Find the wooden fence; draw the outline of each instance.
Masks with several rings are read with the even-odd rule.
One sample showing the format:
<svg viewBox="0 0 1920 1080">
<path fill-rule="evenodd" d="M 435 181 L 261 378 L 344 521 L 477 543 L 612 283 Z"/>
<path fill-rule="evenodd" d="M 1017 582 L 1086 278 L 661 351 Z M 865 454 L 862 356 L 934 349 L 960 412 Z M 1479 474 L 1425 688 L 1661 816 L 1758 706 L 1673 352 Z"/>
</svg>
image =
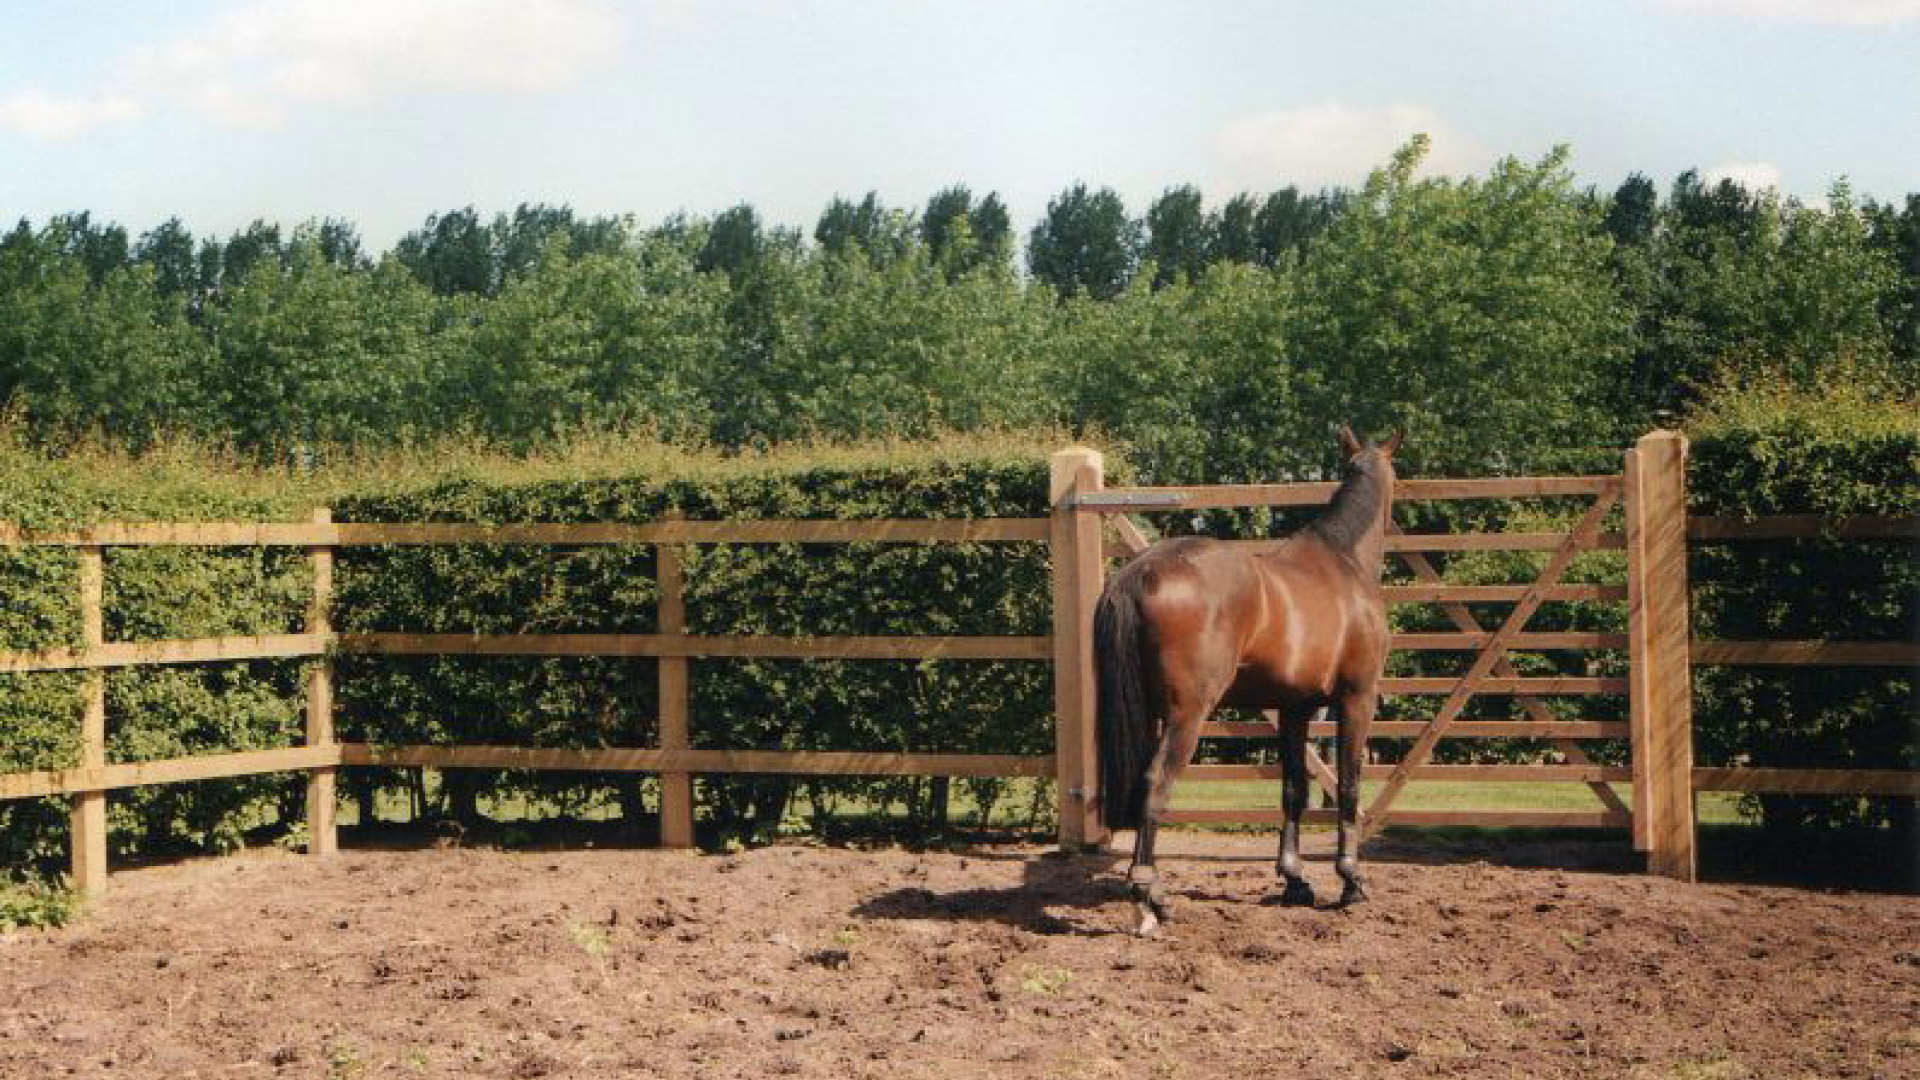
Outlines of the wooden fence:
<svg viewBox="0 0 1920 1080">
<path fill-rule="evenodd" d="M 88 671 L 78 768 L 0 775 L 0 799 L 61 795 L 71 797 L 72 877 L 77 887 L 94 893 L 106 888 L 106 792 L 127 787 L 298 770 L 308 774 L 307 825 L 311 852 L 326 855 L 337 848 L 334 784 L 340 766 L 473 767 L 658 773 L 663 844 L 679 847 L 693 844 L 692 774 L 913 775 L 1051 777 L 1052 756 L 721 750 L 692 749 L 688 659 L 698 657 L 1051 660 L 1051 638 L 1030 636 L 703 636 L 687 634 L 681 548 L 689 544 L 718 543 L 1048 543 L 1054 531 L 1048 519 L 663 522 L 649 524 L 335 524 L 324 510 L 309 524 L 115 524 L 47 535 L 0 527 L 0 544 L 71 547 L 78 551 L 82 648 L 0 655 L 0 673 L 71 670 Z M 585 749 L 341 743 L 333 735 L 331 654 L 651 657 L 659 659 L 659 738 L 656 746 Z M 330 622 L 335 551 L 361 545 L 655 545 L 659 626 L 655 634 L 482 635 L 478 634 L 334 633 Z M 146 546 L 266 546 L 307 548 L 314 566 L 314 589 L 303 634 L 133 643 L 106 643 L 101 608 L 104 548 Z M 127 666 L 311 657 L 306 692 L 306 739 L 302 746 L 108 765 L 104 671 Z"/>
<path fill-rule="evenodd" d="M 335 524 L 323 510 L 308 524 L 116 524 L 38 535 L 0 525 L 0 545 L 68 546 L 78 552 L 81 648 L 0 655 L 0 672 L 87 671 L 78 767 L 0 776 L 0 799 L 63 795 L 71 798 L 73 881 L 88 892 L 106 888 L 106 792 L 135 786 L 289 771 L 306 773 L 309 850 L 322 856 L 336 850 L 335 779 L 341 766 L 472 767 L 658 773 L 664 845 L 693 843 L 692 774 L 905 775 L 1051 777 L 1058 781 L 1060 841 L 1069 848 L 1101 843 L 1094 739 L 1093 610 L 1110 558 L 1131 556 L 1147 543 L 1130 512 L 1320 505 L 1335 484 L 1105 488 L 1098 453 L 1071 449 L 1053 456 L 1050 517 L 1025 519 L 878 521 L 663 521 L 650 524 Z M 1389 535 L 1387 549 L 1415 578 L 1386 588 L 1390 603 L 1437 605 L 1454 631 L 1395 635 L 1394 649 L 1471 653 L 1464 675 L 1388 678 L 1386 694 L 1443 696 L 1431 720 L 1375 722 L 1374 736 L 1414 740 L 1397 764 L 1368 767 L 1367 776 L 1385 781 L 1365 812 L 1369 834 L 1388 823 L 1585 826 L 1628 829 L 1654 872 L 1691 881 L 1695 872 L 1694 791 L 1797 792 L 1920 796 L 1920 772 L 1692 767 L 1690 664 L 1916 664 L 1914 644 L 1690 641 L 1686 565 L 1687 544 L 1815 535 L 1911 540 L 1911 523 L 1878 518 L 1836 522 L 1789 516 L 1742 523 L 1685 514 L 1685 439 L 1655 432 L 1626 453 L 1621 473 L 1601 476 L 1402 481 L 1395 501 L 1579 497 L 1586 506 L 1567 532 Z M 1055 665 L 1056 752 L 1049 756 L 694 750 L 687 661 L 695 657 L 1031 660 Z M 681 549 L 699 543 L 1047 543 L 1052 553 L 1053 631 L 1050 636 L 838 637 L 706 636 L 687 634 Z M 657 657 L 660 707 L 657 746 L 586 749 L 340 743 L 334 735 L 332 654 Z M 466 544 L 656 546 L 660 621 L 655 634 L 467 635 L 334 632 L 330 616 L 335 552 L 349 546 Z M 291 546 L 308 550 L 315 587 L 301 634 L 132 643 L 105 642 L 101 603 L 105 548 L 154 546 Z M 120 764 L 107 763 L 105 670 L 131 666 L 310 657 L 303 746 Z M 1394 803 L 1409 782 L 1432 779 L 1584 783 L 1598 802 L 1594 811 L 1404 810 Z M 1504 585 L 1446 584 L 1429 552 L 1544 551 L 1548 558 L 1533 581 Z M 1440 738 L 1547 738 L 1566 760 L 1554 765 L 1439 765 L 1430 760 Z M 1508 660 L 1512 650 L 1625 650 L 1628 676 L 1522 676 Z M 1534 632 L 1526 626 L 1543 604 L 1570 601 L 1625 603 L 1627 633 Z M 1625 587 L 1562 581 L 1578 553 L 1624 551 L 1628 570 Z M 1626 694 L 1629 720 L 1559 719 L 1546 697 Z M 1479 695 L 1512 695 L 1526 720 L 1462 720 L 1466 705 Z M 1630 765 L 1596 765 L 1580 747 L 1584 740 L 1626 738 Z M 1274 821 L 1276 811 L 1178 811 L 1176 822 Z M 1191 769 L 1198 779 L 1278 779 L 1273 767 L 1226 765 Z M 1215 738 L 1271 735 L 1271 724 L 1210 723 L 1204 733 Z M 1498 626 L 1482 625 L 1467 604 L 1513 604 Z M 1308 762 L 1316 781 L 1331 792 L 1332 771 L 1317 756 Z M 1601 531 L 1618 505 L 1624 531 Z M 1631 806 L 1613 790 L 1631 781 Z"/>
</svg>

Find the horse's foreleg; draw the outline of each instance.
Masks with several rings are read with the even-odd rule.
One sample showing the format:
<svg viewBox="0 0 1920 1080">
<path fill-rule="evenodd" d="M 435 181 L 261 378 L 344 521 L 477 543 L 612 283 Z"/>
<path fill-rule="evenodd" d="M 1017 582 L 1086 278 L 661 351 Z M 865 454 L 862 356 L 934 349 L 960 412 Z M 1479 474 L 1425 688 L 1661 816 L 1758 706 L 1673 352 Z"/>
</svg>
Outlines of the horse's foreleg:
<svg viewBox="0 0 1920 1080">
<path fill-rule="evenodd" d="M 1366 755 L 1367 733 L 1377 707 L 1377 695 L 1371 694 L 1350 696 L 1340 703 L 1338 729 L 1338 796 L 1339 810 L 1337 870 L 1344 883 L 1340 904 L 1344 906 L 1363 901 L 1366 895 L 1359 869 L 1361 774 Z"/>
<path fill-rule="evenodd" d="M 1308 725 L 1312 713 L 1283 711 L 1279 716 L 1280 729 L 1284 820 L 1276 869 L 1285 882 L 1281 900 L 1283 904 L 1312 906 L 1315 895 L 1304 877 L 1304 863 L 1300 854 L 1300 830 L 1309 790 L 1305 760 Z"/>
<path fill-rule="evenodd" d="M 1154 850 L 1158 821 L 1167 804 L 1174 781 L 1192 757 L 1198 742 L 1200 723 L 1211 709 L 1175 711 L 1168 721 L 1158 749 L 1146 775 L 1146 795 L 1136 835 L 1134 860 L 1128 876 L 1130 891 L 1136 907 L 1136 933 L 1151 935 L 1167 917 L 1164 894 L 1160 887 L 1154 862 Z"/>
</svg>

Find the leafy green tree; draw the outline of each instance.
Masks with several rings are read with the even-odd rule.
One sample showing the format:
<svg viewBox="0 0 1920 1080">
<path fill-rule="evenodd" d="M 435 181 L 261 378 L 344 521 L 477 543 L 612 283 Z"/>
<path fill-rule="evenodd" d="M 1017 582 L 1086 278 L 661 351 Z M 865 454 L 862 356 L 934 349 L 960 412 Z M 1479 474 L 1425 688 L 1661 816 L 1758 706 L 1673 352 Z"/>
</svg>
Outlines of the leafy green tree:
<svg viewBox="0 0 1920 1080">
<path fill-rule="evenodd" d="M 1749 239 L 1762 212 L 1762 195 L 1750 191 L 1732 178 L 1723 178 L 1711 185 L 1707 184 L 1695 170 L 1688 170 L 1677 176 L 1669 196 L 1669 211 L 1673 233 L 1687 240 L 1729 237 L 1742 244 Z"/>
<path fill-rule="evenodd" d="M 23 224 L 0 242 L 0 400 L 21 407 L 31 429 L 49 442 L 60 443 L 82 434 L 97 434 L 122 445 L 143 446 L 164 431 L 180 429 L 191 422 L 192 389 L 188 377 L 203 360 L 204 345 L 186 321 L 180 301 L 159 295 L 152 267 L 142 264 L 112 268 L 96 286 L 88 260 L 99 249 L 73 242 L 72 221 L 59 219 L 37 234 Z"/>
<path fill-rule="evenodd" d="M 1272 260 L 1262 258 L 1257 225 L 1259 206 L 1252 195 L 1242 192 L 1229 200 L 1212 218 L 1209 229 L 1209 248 L 1207 256 L 1209 263 L 1228 262 L 1271 264 Z"/>
<path fill-rule="evenodd" d="M 1637 172 L 1630 175 L 1614 192 L 1606 206 L 1604 226 L 1617 245 L 1643 247 L 1653 240 L 1660 207 L 1658 193 L 1651 179 Z"/>
<path fill-rule="evenodd" d="M 350 272 L 323 259 L 319 244 L 303 238 L 291 245 L 288 262 L 261 261 L 206 316 L 216 351 L 199 392 L 217 408 L 219 435 L 264 454 L 304 456 L 334 445 L 380 445 L 406 442 L 432 430 L 447 430 L 431 412 L 433 375 L 445 360 L 434 349 L 457 349 L 458 331 L 442 327 L 438 303 L 402 263 L 389 259 L 369 273 Z"/>
<path fill-rule="evenodd" d="M 403 236 L 395 247 L 395 254 L 423 284 L 439 295 L 468 294 L 489 295 L 498 283 L 493 231 L 471 207 L 442 214 L 431 214 L 422 227 Z"/>
<path fill-rule="evenodd" d="M 1339 189 L 1328 189 L 1312 195 L 1303 195 L 1292 185 L 1271 193 L 1262 203 L 1255 217 L 1254 232 L 1260 262 L 1269 266 L 1298 259 L 1315 239 L 1328 229 L 1350 200 L 1351 195 Z"/>
<path fill-rule="evenodd" d="M 349 222 L 328 218 L 309 229 L 304 239 L 316 247 L 323 261 L 342 269 L 361 270 L 370 268 L 370 263 L 363 250 L 358 230 Z"/>
<path fill-rule="evenodd" d="M 840 439 L 932 435 L 945 431 L 1033 425 L 1050 415 L 1034 344 L 1046 325 L 1048 298 L 1025 293 L 1005 270 L 980 269 L 951 281 L 926 248 L 916 243 L 901 257 L 877 264 L 853 249 L 805 270 L 811 297 L 800 323 L 775 359 L 778 413 L 789 425 L 788 433 Z"/>
<path fill-rule="evenodd" d="M 1063 388 L 1069 427 L 1126 443 L 1128 461 L 1147 482 L 1198 482 L 1284 479 L 1298 473 L 1291 451 L 1325 442 L 1323 430 L 1302 435 L 1300 376 L 1287 358 L 1286 324 L 1294 302 L 1287 274 L 1236 263 L 1209 268 L 1198 282 L 1177 281 L 1156 291 L 1139 278 L 1119 298 L 1105 304 L 1080 295 L 1061 304 L 1047 342 L 1052 384 Z"/>
<path fill-rule="evenodd" d="M 999 268 L 1006 265 L 1012 254 L 1013 240 L 1010 213 L 997 192 L 989 192 L 970 212 L 967 219 L 978 254 L 970 269 L 974 266 Z"/>
<path fill-rule="evenodd" d="M 1905 281 L 1889 298 L 1883 316 L 1893 333 L 1893 351 L 1907 385 L 1920 385 L 1920 193 L 1906 195 L 1903 207 L 1891 202 L 1883 204 L 1868 203 L 1865 212 L 1869 220 L 1869 244 L 1890 256 Z"/>
<path fill-rule="evenodd" d="M 768 242 L 757 213 L 750 205 L 742 204 L 718 214 L 706 227 L 704 244 L 697 261 L 697 269 L 702 272 L 722 271 L 731 276 L 739 275 L 758 264 L 766 253 Z"/>
<path fill-rule="evenodd" d="M 77 258 L 86 269 L 91 281 L 98 284 L 114 271 L 128 265 L 130 248 L 128 234 L 124 227 L 111 223 L 95 224 L 89 211 L 55 216 L 48 227 L 47 236 L 60 246 L 61 250 Z"/>
<path fill-rule="evenodd" d="M 946 268 L 950 279 L 982 267 L 1005 267 L 1011 255 L 1010 217 L 997 193 L 990 193 L 976 204 L 970 190 L 962 184 L 940 190 L 931 197 L 920 219 L 920 236 L 934 261 Z"/>
<path fill-rule="evenodd" d="M 219 283 L 222 288 L 229 288 L 239 285 L 258 265 L 283 262 L 286 254 L 279 225 L 257 220 L 247 227 L 231 236 L 220 249 L 219 262 Z"/>
<path fill-rule="evenodd" d="M 1213 243 L 1199 190 L 1191 184 L 1167 189 L 1150 207 L 1145 218 L 1144 258 L 1155 265 L 1153 281 L 1156 286 L 1163 286 L 1178 278 L 1196 281 L 1204 271 Z"/>
<path fill-rule="evenodd" d="M 698 392 L 700 374 L 718 363 L 724 351 L 726 282 L 720 277 L 698 275 L 688 255 L 659 241 L 640 258 L 628 253 L 595 253 L 572 258 L 566 236 L 555 235 L 535 268 L 510 280 L 497 299 L 486 305 L 466 358 L 455 358 L 452 377 L 439 385 L 445 409 L 465 427 L 486 431 L 524 445 L 583 429 L 651 429 L 667 439 L 704 437 L 710 422 Z"/>
<path fill-rule="evenodd" d="M 1681 176 L 1656 241 L 1648 249 L 1650 283 L 1636 301 L 1640 316 L 1635 353 L 1620 408 L 1629 415 L 1660 417 L 1684 413 L 1721 376 L 1762 367 L 1802 385 L 1811 385 L 1840 362 L 1885 368 L 1893 359 L 1894 333 L 1888 318 L 1901 289 L 1900 271 L 1888 252 L 1872 246 L 1867 221 L 1844 184 L 1835 185 L 1825 210 L 1783 202 L 1772 192 L 1753 195 L 1727 181 L 1706 189 L 1688 173 Z"/>
<path fill-rule="evenodd" d="M 141 236 L 132 253 L 133 258 L 152 267 L 157 288 L 162 295 L 190 297 L 198 293 L 200 284 L 194 239 L 190 231 L 176 218 L 172 218 Z"/>
<path fill-rule="evenodd" d="M 1101 301 L 1119 295 L 1131 279 L 1138 260 L 1140 244 L 1140 225 L 1129 217 L 1120 196 L 1109 187 L 1090 192 L 1085 184 L 1078 184 L 1049 202 L 1045 217 L 1030 234 L 1028 252 L 1029 269 L 1034 278 L 1050 285 L 1063 297 L 1085 294 Z"/>
<path fill-rule="evenodd" d="M 630 241 L 627 224 L 618 218 L 604 217 L 582 220 L 568 207 L 521 203 L 511 215 L 497 214 L 489 232 L 494 248 L 494 280 L 499 283 L 530 271 L 539 265 L 548 246 L 557 237 L 564 238 L 568 249 L 575 256 L 594 254 L 615 254 L 625 250 Z"/>
<path fill-rule="evenodd" d="M 819 219 L 813 232 L 814 240 L 829 254 L 839 254 L 853 247 L 863 251 L 871 261 L 884 263 L 902 255 L 912 241 L 917 229 L 910 215 L 889 209 L 880 202 L 876 193 L 869 191 L 858 205 L 836 195 Z"/>
<path fill-rule="evenodd" d="M 1405 429 L 1409 471 L 1488 471 L 1537 464 L 1540 454 L 1555 448 L 1601 445 L 1626 437 L 1601 406 L 1606 376 L 1625 359 L 1630 339 L 1628 316 L 1617 297 L 1607 258 L 1611 246 L 1592 203 L 1577 196 L 1563 147 L 1533 166 L 1505 159 L 1484 179 L 1413 179 L 1429 145 L 1423 135 L 1399 150 L 1305 254 L 1289 337 L 1296 366 L 1315 373 L 1307 408 L 1325 426 L 1350 421 L 1357 430 Z"/>
</svg>

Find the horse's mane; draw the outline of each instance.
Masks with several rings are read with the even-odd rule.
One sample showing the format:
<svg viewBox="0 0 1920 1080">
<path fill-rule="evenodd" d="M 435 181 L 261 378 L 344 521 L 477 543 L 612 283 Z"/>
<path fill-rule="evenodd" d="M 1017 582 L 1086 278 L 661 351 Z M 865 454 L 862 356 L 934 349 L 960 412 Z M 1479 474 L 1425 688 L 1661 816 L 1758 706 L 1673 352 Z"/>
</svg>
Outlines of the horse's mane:
<svg viewBox="0 0 1920 1080">
<path fill-rule="evenodd" d="M 1363 454 L 1355 456 L 1345 467 L 1341 485 L 1335 492 L 1326 511 L 1302 531 L 1314 534 L 1330 547 L 1351 554 L 1370 530 L 1379 526 L 1385 496 L 1385 484 L 1371 456 Z"/>
</svg>

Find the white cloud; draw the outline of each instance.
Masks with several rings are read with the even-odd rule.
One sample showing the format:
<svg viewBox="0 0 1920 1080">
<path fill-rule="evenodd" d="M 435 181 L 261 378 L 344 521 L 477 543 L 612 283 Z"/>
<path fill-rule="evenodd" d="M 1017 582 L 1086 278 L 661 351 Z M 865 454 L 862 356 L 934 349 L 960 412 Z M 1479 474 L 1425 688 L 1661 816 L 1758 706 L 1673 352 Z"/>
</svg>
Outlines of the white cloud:
<svg viewBox="0 0 1920 1080">
<path fill-rule="evenodd" d="M 1757 192 L 1781 187 L 1782 174 L 1778 167 L 1768 162 L 1728 162 L 1708 168 L 1702 175 L 1703 183 L 1709 186 L 1717 185 L 1723 180 L 1731 180 L 1751 191 Z"/>
<path fill-rule="evenodd" d="M 1920 0 L 1651 0 L 1652 7 L 1669 13 L 1747 18 L 1844 26 L 1883 26 L 1920 22 Z"/>
<path fill-rule="evenodd" d="M 101 126 L 137 118 L 142 111 L 136 102 L 126 97 L 108 93 L 79 97 L 57 97 L 29 87 L 0 97 L 0 129 L 12 129 L 43 138 L 68 138 Z"/>
<path fill-rule="evenodd" d="M 1450 128 L 1431 107 L 1417 104 L 1370 106 L 1328 102 L 1243 116 L 1228 123 L 1213 136 L 1218 190 L 1222 193 L 1266 189 L 1288 183 L 1307 188 L 1331 185 L 1358 186 L 1371 170 L 1385 164 L 1395 150 L 1417 133 L 1429 134 L 1433 145 L 1423 171 L 1452 174 L 1478 172 L 1495 159 L 1480 143 Z"/>
<path fill-rule="evenodd" d="M 608 0 L 269 0 L 247 6 L 231 6 L 171 41 L 138 49 L 120 58 L 115 74 L 90 93 L 65 97 L 28 87 L 0 100 L 0 125 L 38 135 L 71 135 L 102 125 L 136 118 L 148 111 L 136 103 L 185 109 L 229 125 L 264 126 L 280 123 L 295 107 L 319 105 L 363 106 L 423 92 L 523 93 L 555 90 L 608 61 L 619 49 L 624 25 Z"/>
</svg>

